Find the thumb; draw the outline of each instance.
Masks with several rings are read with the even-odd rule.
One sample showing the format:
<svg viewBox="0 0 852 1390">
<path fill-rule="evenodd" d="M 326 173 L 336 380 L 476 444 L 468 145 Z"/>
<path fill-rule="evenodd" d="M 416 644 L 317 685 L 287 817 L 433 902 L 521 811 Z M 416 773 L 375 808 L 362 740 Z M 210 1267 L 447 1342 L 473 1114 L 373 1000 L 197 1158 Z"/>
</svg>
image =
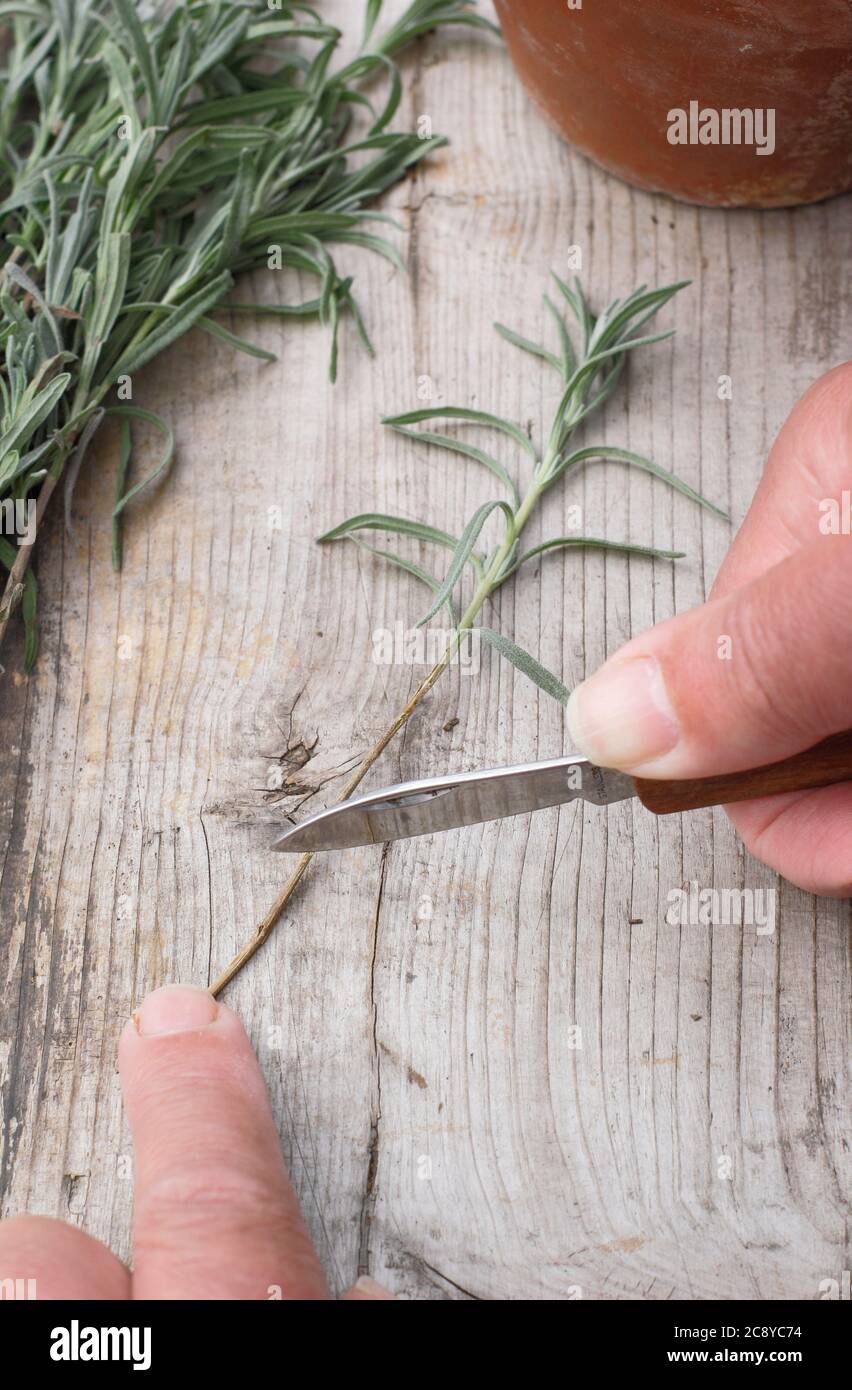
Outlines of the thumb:
<svg viewBox="0 0 852 1390">
<path fill-rule="evenodd" d="M 665 622 L 627 644 L 572 693 L 567 709 L 569 730 L 578 748 L 596 763 L 646 776 L 677 779 L 708 776 L 760 766 L 795 754 L 852 724 L 852 545 L 847 537 L 821 537 L 742 587 Z"/>
</svg>

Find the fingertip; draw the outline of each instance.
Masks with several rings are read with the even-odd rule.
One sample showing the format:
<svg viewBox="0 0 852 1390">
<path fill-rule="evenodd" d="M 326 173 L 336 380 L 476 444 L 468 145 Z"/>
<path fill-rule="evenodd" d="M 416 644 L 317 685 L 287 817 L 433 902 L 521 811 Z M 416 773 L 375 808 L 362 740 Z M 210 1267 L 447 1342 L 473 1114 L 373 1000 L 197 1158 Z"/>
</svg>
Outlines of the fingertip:
<svg viewBox="0 0 852 1390">
<path fill-rule="evenodd" d="M 130 1275 L 128 1270 L 106 1246 L 83 1231 L 54 1218 L 44 1216 L 22 1215 L 0 1222 L 0 1286 L 15 1288 L 15 1298 L 43 1301 L 70 1299 L 93 1300 L 127 1300 L 130 1296 Z"/>
<path fill-rule="evenodd" d="M 566 706 L 566 719 L 574 746 L 599 766 L 631 771 L 641 769 L 668 754 L 678 743 L 679 727 L 659 663 L 649 654 L 626 656 L 621 652 L 573 691 Z"/>
<path fill-rule="evenodd" d="M 157 1116 L 177 1115 L 188 1107 L 205 1106 L 205 1098 L 210 1096 L 214 1114 L 217 1096 L 235 1095 L 258 1116 L 268 1117 L 268 1128 L 272 1126 L 265 1084 L 252 1045 L 238 1016 L 201 987 L 167 984 L 147 995 L 124 1028 L 119 1042 L 118 1067 L 131 1128 L 135 1133 L 141 1124 L 147 1132 Z"/>
<path fill-rule="evenodd" d="M 167 984 L 156 989 L 146 996 L 125 1024 L 119 1040 L 119 1069 L 131 1059 L 149 1051 L 148 1044 L 155 1043 L 157 1051 L 174 1039 L 179 1047 L 182 1039 L 207 1035 L 230 1036 L 230 1040 L 250 1048 L 247 1036 L 240 1020 L 234 1012 L 217 1000 L 203 987 L 180 984 Z"/>
<path fill-rule="evenodd" d="M 171 985 L 149 994 L 124 1030 L 119 1049 L 119 1070 L 135 1155 L 135 1225 L 134 1296 L 264 1299 L 269 1288 L 279 1287 L 286 1298 L 328 1298 L 327 1286 L 288 1178 L 263 1076 L 247 1034 L 237 1016 L 203 989 Z"/>
<path fill-rule="evenodd" d="M 219 1006 L 208 990 L 199 987 L 180 984 L 169 984 L 157 989 L 147 996 L 132 1018 L 139 1035 L 145 1037 L 174 1033 L 194 1031 L 216 1021 Z"/>
</svg>

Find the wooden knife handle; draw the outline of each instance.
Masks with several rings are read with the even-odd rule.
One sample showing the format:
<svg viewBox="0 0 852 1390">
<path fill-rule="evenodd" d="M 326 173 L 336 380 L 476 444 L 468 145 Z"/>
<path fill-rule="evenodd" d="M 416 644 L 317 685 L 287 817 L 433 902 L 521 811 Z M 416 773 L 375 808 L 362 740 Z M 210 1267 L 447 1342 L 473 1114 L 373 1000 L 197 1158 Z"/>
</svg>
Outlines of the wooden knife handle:
<svg viewBox="0 0 852 1390">
<path fill-rule="evenodd" d="M 784 760 L 755 769 L 701 779 L 675 781 L 635 778 L 636 793 L 646 808 L 659 815 L 746 800 L 784 792 L 812 789 L 852 780 L 852 728 L 826 739 L 814 747 Z"/>
</svg>

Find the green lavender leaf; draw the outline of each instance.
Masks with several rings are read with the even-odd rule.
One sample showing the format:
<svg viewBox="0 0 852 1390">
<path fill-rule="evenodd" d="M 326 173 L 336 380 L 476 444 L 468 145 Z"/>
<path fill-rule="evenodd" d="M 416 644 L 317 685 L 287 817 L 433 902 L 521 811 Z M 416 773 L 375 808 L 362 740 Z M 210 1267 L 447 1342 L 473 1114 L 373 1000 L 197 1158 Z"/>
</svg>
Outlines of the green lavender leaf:
<svg viewBox="0 0 852 1390">
<path fill-rule="evenodd" d="M 388 562 L 413 576 L 435 593 L 439 591 L 441 583 L 437 578 L 412 561 L 395 553 L 379 547 L 374 547 L 353 536 L 353 541 L 361 549 Z M 458 622 L 458 616 L 451 598 L 447 598 L 446 603 L 454 623 Z"/>
<path fill-rule="evenodd" d="M 220 275 L 190 296 L 140 343 L 130 347 L 112 371 L 113 379 L 122 374 L 129 374 L 137 370 L 184 334 L 227 293 L 233 282 L 229 271 L 223 271 Z"/>
<path fill-rule="evenodd" d="M 506 341 L 528 353 L 546 361 L 558 371 L 562 372 L 562 364 L 559 358 L 544 347 L 523 336 L 499 322 L 494 321 L 494 328 Z"/>
<path fill-rule="evenodd" d="M 614 542 L 599 538 L 587 536 L 555 538 L 542 543 L 523 553 L 500 577 L 501 583 L 513 574 L 528 560 L 538 555 L 558 549 L 597 549 L 672 561 L 683 558 L 686 553 L 643 546 L 626 542 Z"/>
<path fill-rule="evenodd" d="M 48 330 L 48 341 L 43 340 L 43 345 L 48 352 L 55 347 L 57 353 L 62 354 L 62 341 L 55 317 L 47 304 L 38 287 L 31 279 L 17 264 L 7 263 L 5 270 L 7 277 L 15 281 L 34 300 L 41 312 L 38 325 L 44 325 Z"/>
<path fill-rule="evenodd" d="M 467 524 L 453 553 L 447 572 L 431 607 L 418 622 L 418 626 L 422 626 L 434 615 L 453 592 L 466 564 L 470 558 L 477 540 L 489 516 L 496 510 L 501 510 L 506 520 L 507 533 L 514 539 L 514 513 L 506 503 L 501 501 L 491 501 L 478 508 Z"/>
<path fill-rule="evenodd" d="M 25 629 L 24 668 L 27 673 L 32 672 L 37 659 L 39 647 L 38 600 L 38 587 L 32 570 L 28 569 L 24 578 L 24 590 L 21 600 L 21 611 Z"/>
<path fill-rule="evenodd" d="M 10 473 L 5 464 L 8 455 L 26 445 L 33 436 L 36 430 L 51 413 L 62 397 L 71 379 L 70 373 L 64 371 L 42 388 L 0 435 L 0 488 L 14 474 L 14 470 Z"/>
<path fill-rule="evenodd" d="M 421 409 L 394 416 L 383 417 L 382 423 L 393 427 L 414 424 L 433 419 L 455 419 L 469 423 L 479 424 L 500 431 L 512 439 L 518 444 L 537 462 L 537 455 L 533 444 L 524 432 L 514 423 L 489 413 L 461 407 L 449 407 L 441 406 Z"/>
<path fill-rule="evenodd" d="M 151 170 L 151 163 L 159 135 L 155 128 L 145 128 L 137 137 L 126 142 L 127 150 L 122 155 L 116 171 L 109 181 L 103 203 L 100 228 L 101 236 L 106 237 L 110 232 L 129 231 L 141 212 L 142 206 L 136 197 L 137 186 Z"/>
<path fill-rule="evenodd" d="M 660 333 L 622 341 L 615 345 L 592 352 L 578 366 L 567 383 L 557 410 L 547 445 L 546 454 L 552 458 L 561 452 L 567 437 L 578 422 L 578 417 L 571 414 L 571 408 L 578 398 L 585 404 L 586 392 L 598 374 L 602 364 L 608 364 L 611 360 L 622 358 L 625 352 L 667 339 L 673 335 L 674 330 L 667 330 Z"/>
<path fill-rule="evenodd" d="M 589 307 L 579 280 L 575 276 L 575 287 L 572 291 L 567 284 L 554 272 L 550 272 L 553 279 L 572 311 L 581 330 L 582 338 L 582 347 L 581 354 L 584 359 L 588 355 L 589 345 L 595 324 L 595 320 Z"/>
<path fill-rule="evenodd" d="M 219 31 L 209 41 L 205 41 L 200 52 L 196 51 L 194 64 L 187 79 L 186 89 L 192 89 L 221 64 L 225 64 L 230 56 L 239 51 L 250 34 L 249 27 L 250 13 L 231 4 L 220 9 L 222 22 Z M 317 31 L 322 30 L 324 26 L 317 24 Z"/>
<path fill-rule="evenodd" d="M 165 443 L 159 463 L 153 470 L 116 500 L 112 514 L 114 519 L 120 516 L 130 502 L 164 476 L 171 467 L 174 456 L 174 433 L 171 427 L 157 414 L 142 407 L 126 404 L 112 406 L 106 409 L 105 414 L 123 419 L 138 419 L 151 424 L 162 434 Z"/>
<path fill-rule="evenodd" d="M 670 487 L 725 521 L 731 521 L 728 514 L 670 471 L 664 469 L 649 459 L 628 450 L 603 445 L 598 447 L 587 447 L 576 451 L 566 456 L 559 466 L 557 476 L 585 461 L 595 458 L 602 461 L 611 460 L 622 462 L 649 473 L 663 481 Z"/>
<path fill-rule="evenodd" d="M 68 534 L 72 535 L 72 523 L 71 510 L 73 494 L 82 464 L 91 441 L 101 424 L 104 416 L 104 408 L 96 408 L 90 415 L 82 429 L 65 471 L 64 484 L 64 500 L 65 526 Z"/>
<path fill-rule="evenodd" d="M 502 634 L 487 627 L 479 627 L 472 630 L 483 640 L 537 685 L 542 690 L 563 705 L 568 702 L 569 692 L 562 682 L 550 672 L 534 657 Z"/>
<path fill-rule="evenodd" d="M 123 561 L 123 541 L 122 518 L 120 511 L 115 510 L 125 493 L 127 480 L 132 459 L 132 435 L 130 421 L 126 416 L 120 419 L 120 443 L 114 493 L 114 510 L 111 518 L 112 538 L 112 557 L 113 569 L 117 572 L 121 570 Z"/>
<path fill-rule="evenodd" d="M 68 218 L 64 231 L 60 232 L 58 218 L 52 226 L 48 247 L 46 277 L 46 297 L 53 306 L 62 305 L 70 287 L 72 273 L 83 255 L 90 218 L 93 170 L 89 167 L 85 172 L 78 196 L 76 209 Z M 43 178 L 48 192 L 52 186 L 51 174 L 47 172 Z"/>
<path fill-rule="evenodd" d="M 423 523 L 392 515 L 375 513 L 367 513 L 354 516 L 339 524 L 317 538 L 318 542 L 323 543 L 349 536 L 360 530 L 374 530 L 411 536 L 424 541 L 438 544 L 455 552 L 458 543 L 457 539 L 438 528 Z"/>
<path fill-rule="evenodd" d="M 39 632 L 37 612 L 38 589 L 35 577 L 30 568 L 25 574 L 20 595 L 21 609 L 25 632 L 24 668 L 27 673 L 33 669 L 37 657 L 39 644 Z M 18 557 L 18 548 L 4 537 L 0 537 L 0 562 L 10 572 Z"/>
<path fill-rule="evenodd" d="M 111 232 L 104 237 L 99 250 L 94 286 L 94 303 L 88 326 L 89 337 L 88 341 L 92 348 L 92 355 L 96 360 L 102 345 L 114 327 L 117 318 L 122 309 L 130 269 L 131 237 L 130 232 Z"/>
<path fill-rule="evenodd" d="M 257 181 L 257 174 L 252 151 L 244 148 L 240 153 L 239 160 L 216 261 L 216 268 L 227 270 L 237 260 L 245 232 L 251 217 L 252 203 Z"/>
<path fill-rule="evenodd" d="M 594 395 L 589 394 L 581 406 L 573 415 L 571 428 L 575 429 L 586 417 L 596 412 L 613 393 L 619 383 L 625 365 L 626 357 L 622 355 L 613 359 L 609 365 L 601 385 Z"/>
<path fill-rule="evenodd" d="M 122 115 L 129 123 L 128 129 L 132 139 L 137 139 L 141 133 L 142 127 L 136 103 L 135 84 L 130 65 L 118 45 L 111 40 L 107 40 L 103 45 L 101 52 L 102 59 L 110 74 L 121 104 Z"/>
<path fill-rule="evenodd" d="M 373 118 L 370 130 L 371 139 L 384 131 L 398 110 L 403 94 L 401 74 L 393 61 L 384 55 L 378 54 L 364 54 L 346 67 L 338 76 L 338 81 L 348 83 L 369 79 L 379 72 L 387 79 L 388 87 L 383 107 L 378 113 L 373 104 L 367 97 L 363 95 L 363 103 L 370 112 Z M 369 142 L 361 142 L 364 147 L 371 148 Z"/>
<path fill-rule="evenodd" d="M 375 46 L 378 51 L 391 55 L 416 38 L 429 32 L 438 26 L 457 25 L 479 28 L 497 36 L 500 32 L 492 22 L 472 12 L 465 0 L 414 0 L 405 12 Z"/>
<path fill-rule="evenodd" d="M 520 496 L 516 485 L 502 464 L 492 456 L 474 446 L 450 436 L 431 432 L 414 430 L 402 425 L 393 424 L 388 426 L 399 434 L 419 442 L 447 450 L 481 463 L 491 471 L 507 487 L 513 498 L 517 507 L 520 503 Z"/>
<path fill-rule="evenodd" d="M 633 333 L 682 289 L 692 283 L 688 280 L 630 296 L 619 308 L 617 300 L 613 313 L 602 315 L 597 322 L 590 346 L 593 350 L 598 351 L 614 343 L 631 341 L 623 336 L 628 332 Z"/>
<path fill-rule="evenodd" d="M 158 76 L 149 39 L 139 18 L 134 0 L 111 0 L 118 13 L 123 27 L 127 44 L 135 63 L 141 74 L 148 103 L 149 121 L 154 127 L 160 123 L 159 89 Z"/>
<path fill-rule="evenodd" d="M 278 361 L 277 355 L 268 350 L 251 343 L 228 330 L 208 317 L 204 316 L 198 319 L 195 326 L 227 343 L 236 349 L 250 356 L 270 362 Z"/>
<path fill-rule="evenodd" d="M 577 359 L 564 318 L 549 297 L 545 294 L 544 302 L 555 321 L 560 340 L 561 358 L 556 364 L 561 371 L 565 382 L 569 381 L 577 369 Z"/>
<path fill-rule="evenodd" d="M 24 3 L 23 0 L 11 0 L 11 2 L 0 5 L 0 16 L 11 16 L 28 17 L 38 20 L 43 19 L 44 13 L 37 5 Z"/>
<path fill-rule="evenodd" d="M 229 301 L 220 306 L 220 311 L 247 314 L 258 317 L 265 316 L 292 317 L 316 317 L 320 314 L 321 303 L 320 299 L 315 298 L 299 304 L 290 305 L 251 303 L 236 303 Z"/>
<path fill-rule="evenodd" d="M 365 8 L 365 15 L 364 28 L 362 40 L 362 49 L 366 49 L 369 43 L 379 18 L 382 7 L 382 0 L 367 0 Z"/>
<path fill-rule="evenodd" d="M 334 235 L 334 240 L 339 243 L 357 246 L 368 249 L 387 260 L 398 270 L 404 273 L 406 268 L 405 263 L 397 250 L 387 239 L 368 233 L 360 231 L 342 229 Z"/>
</svg>

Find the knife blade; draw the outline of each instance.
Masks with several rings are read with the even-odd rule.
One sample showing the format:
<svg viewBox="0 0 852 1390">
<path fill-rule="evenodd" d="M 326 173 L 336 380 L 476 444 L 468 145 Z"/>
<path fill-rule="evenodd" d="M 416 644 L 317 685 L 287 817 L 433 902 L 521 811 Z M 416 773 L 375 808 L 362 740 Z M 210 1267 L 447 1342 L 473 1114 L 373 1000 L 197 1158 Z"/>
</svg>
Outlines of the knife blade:
<svg viewBox="0 0 852 1390">
<path fill-rule="evenodd" d="M 539 810 L 579 798 L 603 805 L 634 796 L 633 780 L 625 774 L 600 768 L 579 755 L 548 761 L 407 782 L 365 793 L 306 818 L 272 845 L 276 851 L 301 852 L 356 847 L 442 831 Z"/>
<path fill-rule="evenodd" d="M 664 814 L 852 781 L 852 730 L 847 730 L 788 758 L 772 764 L 706 778 L 675 781 L 641 779 L 613 769 L 602 768 L 579 755 L 521 765 L 416 780 L 364 793 L 310 816 L 286 832 L 271 847 L 277 851 L 299 853 L 343 849 L 434 833 L 540 810 L 579 799 L 603 806 L 635 797 L 656 814 Z"/>
</svg>

